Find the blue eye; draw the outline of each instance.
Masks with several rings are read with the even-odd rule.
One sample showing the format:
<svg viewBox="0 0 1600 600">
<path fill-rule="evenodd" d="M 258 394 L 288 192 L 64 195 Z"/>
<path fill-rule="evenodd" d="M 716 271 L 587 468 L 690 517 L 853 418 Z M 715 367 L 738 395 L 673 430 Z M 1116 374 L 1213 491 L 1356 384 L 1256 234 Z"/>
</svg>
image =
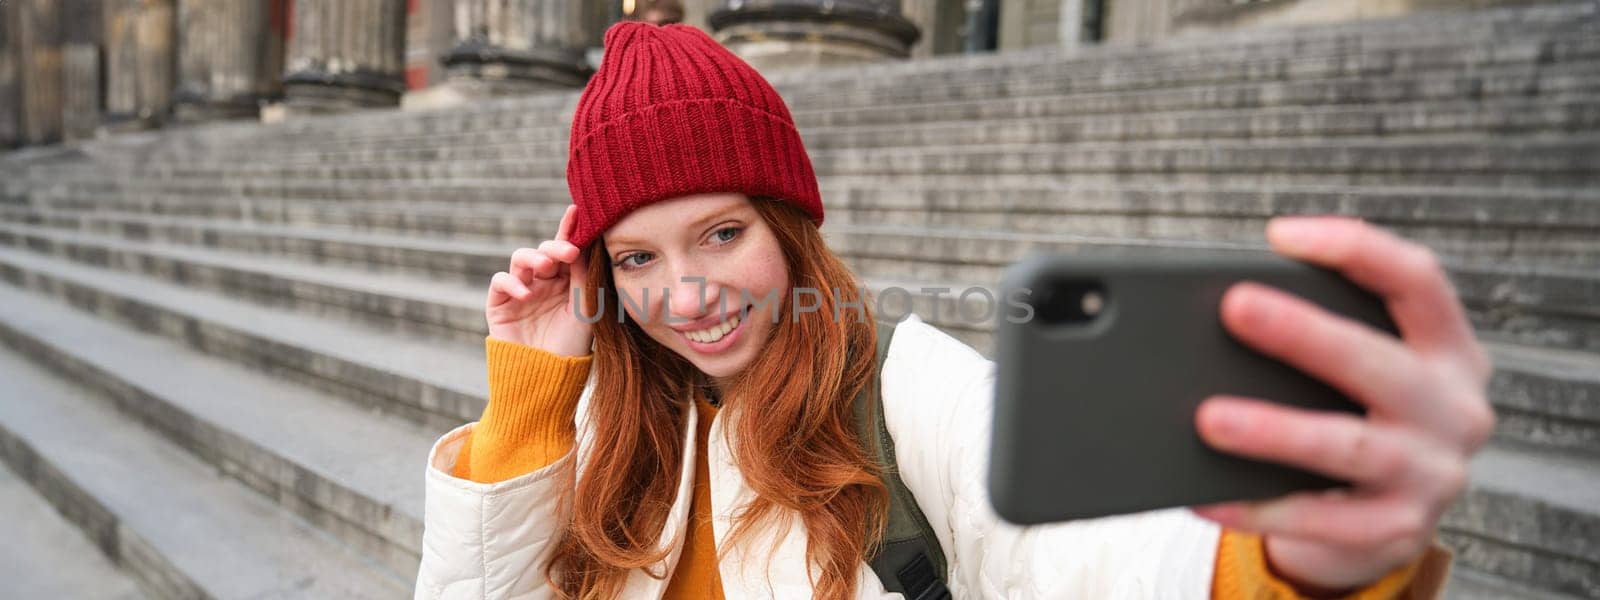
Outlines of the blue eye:
<svg viewBox="0 0 1600 600">
<path fill-rule="evenodd" d="M 637 268 L 643 265 L 639 262 L 630 263 L 629 261 L 639 257 L 650 258 L 651 254 L 647 252 L 637 252 L 626 255 L 613 265 L 627 269 Z M 649 262 L 647 260 L 643 262 Z"/>
<path fill-rule="evenodd" d="M 714 237 L 723 243 L 731 242 L 743 229 L 739 227 L 725 227 L 714 232 Z M 723 235 L 727 232 L 733 232 L 729 235 Z"/>
</svg>

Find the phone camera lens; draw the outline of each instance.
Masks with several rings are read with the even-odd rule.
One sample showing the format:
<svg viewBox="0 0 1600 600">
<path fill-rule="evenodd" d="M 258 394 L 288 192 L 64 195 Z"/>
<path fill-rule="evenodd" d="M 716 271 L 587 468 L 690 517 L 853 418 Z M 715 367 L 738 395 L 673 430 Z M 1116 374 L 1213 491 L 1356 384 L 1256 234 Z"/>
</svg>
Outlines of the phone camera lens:
<svg viewBox="0 0 1600 600">
<path fill-rule="evenodd" d="M 1103 287 L 1096 283 L 1083 281 L 1053 282 L 1033 292 L 1030 302 L 1035 311 L 1035 318 L 1045 325 L 1081 325 L 1092 321 L 1104 312 L 1108 305 L 1108 297 Z"/>
</svg>

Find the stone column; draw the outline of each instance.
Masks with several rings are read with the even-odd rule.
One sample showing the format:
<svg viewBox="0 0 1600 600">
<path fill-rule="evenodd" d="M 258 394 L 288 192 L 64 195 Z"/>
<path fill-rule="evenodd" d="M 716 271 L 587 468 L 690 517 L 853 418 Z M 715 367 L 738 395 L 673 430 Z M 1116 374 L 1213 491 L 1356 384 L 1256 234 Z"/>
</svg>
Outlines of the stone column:
<svg viewBox="0 0 1600 600">
<path fill-rule="evenodd" d="M 294 113 L 325 113 L 360 108 L 397 106 L 405 89 L 404 81 L 406 0 L 294 0 L 287 51 L 284 90 L 287 107 Z"/>
<path fill-rule="evenodd" d="M 468 95 L 501 95 L 555 89 L 569 90 L 583 86 L 592 72 L 586 59 L 586 50 L 593 36 L 589 29 L 592 13 L 602 3 L 565 0 L 455 0 L 455 43 L 443 58 L 451 85 Z"/>
<path fill-rule="evenodd" d="M 100 60 L 99 48 L 91 44 L 73 43 L 62 45 L 62 88 L 61 103 L 63 139 L 86 139 L 94 136 L 101 120 L 100 93 Z"/>
<path fill-rule="evenodd" d="M 158 126 L 167 118 L 174 84 L 176 29 L 174 0 L 108 0 L 105 6 L 105 125 L 112 129 L 134 129 Z"/>
<path fill-rule="evenodd" d="M 453 0 L 419 0 L 412 5 L 412 9 L 407 18 L 406 56 L 407 86 L 414 91 L 443 83 L 444 77 L 441 59 L 443 55 L 453 44 Z"/>
<path fill-rule="evenodd" d="M 760 70 L 806 67 L 823 67 L 909 58 L 910 48 L 920 35 L 918 28 L 901 14 L 900 0 L 724 0 L 708 19 L 717 40 Z"/>
<path fill-rule="evenodd" d="M 255 118 L 262 102 L 281 95 L 282 50 L 281 23 L 284 7 L 281 0 L 178 0 L 178 81 L 175 92 L 176 116 L 181 122 L 231 118 Z"/>
<path fill-rule="evenodd" d="M 22 144 L 22 134 L 20 126 L 21 114 L 21 100 L 19 62 L 20 49 L 19 45 L 20 27 L 18 22 L 21 11 L 19 2 L 0 3 L 0 149 L 11 148 Z"/>
<path fill-rule="evenodd" d="M 17 49 L 16 62 L 19 98 L 19 121 L 20 141 L 24 144 L 39 144 L 60 141 L 62 132 L 62 76 L 61 31 L 59 15 L 60 4 L 52 0 L 19 0 L 16 27 L 11 31 L 18 36 L 15 42 Z"/>
</svg>

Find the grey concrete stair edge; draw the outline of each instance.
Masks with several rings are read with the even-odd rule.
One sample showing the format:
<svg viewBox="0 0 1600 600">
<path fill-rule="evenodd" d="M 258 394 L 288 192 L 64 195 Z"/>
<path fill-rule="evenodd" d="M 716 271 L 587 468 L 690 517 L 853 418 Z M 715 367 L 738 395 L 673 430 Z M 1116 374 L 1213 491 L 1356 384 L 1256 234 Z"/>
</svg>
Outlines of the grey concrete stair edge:
<svg viewBox="0 0 1600 600">
<path fill-rule="evenodd" d="M 1180 111 L 1334 107 L 1351 107 L 1368 103 L 1441 102 L 1467 97 L 1486 102 L 1497 98 L 1583 96 L 1600 90 L 1600 73 L 1589 63 L 1542 65 L 1538 70 L 1504 68 L 1462 71 L 1425 72 L 1405 79 L 1351 77 L 1328 79 L 1273 81 L 1194 88 L 1140 90 L 1129 92 L 1080 92 L 1068 94 L 928 101 L 891 110 L 878 104 L 807 111 L 796 109 L 794 117 L 803 134 L 817 128 L 917 122 L 930 120 L 957 121 L 998 118 L 1054 118 Z M 541 118 L 525 123 L 507 123 L 500 119 L 469 120 L 420 132 L 405 128 L 386 128 L 374 133 L 355 136 L 309 138 L 292 144 L 276 141 L 271 130 L 264 130 L 248 144 L 232 143 L 218 147 L 198 147 L 141 155 L 149 160 L 244 156 L 245 149 L 270 149 L 281 143 L 283 152 L 326 147 L 360 148 L 384 141 L 449 139 L 523 131 L 548 131 L 549 140 L 564 140 L 570 122 Z"/>
<path fill-rule="evenodd" d="M 1218 143 L 1201 147 L 1125 148 L 1101 150 L 998 146 L 887 152 L 882 151 L 816 152 L 812 159 L 821 179 L 843 176 L 875 177 L 915 184 L 955 177 L 1039 178 L 1050 175 L 1088 184 L 1228 186 L 1468 186 L 1546 190 L 1592 187 L 1600 181 L 1600 173 L 1586 163 L 1600 148 L 1581 137 L 1557 142 L 1493 140 L 1474 138 L 1421 144 L 1392 142 L 1315 145 L 1279 145 L 1260 143 L 1238 148 Z M 436 161 L 432 162 L 284 167 L 209 167 L 168 165 L 131 172 L 125 176 L 167 180 L 178 178 L 280 178 L 302 180 L 428 181 L 455 178 L 518 180 L 534 177 L 548 179 L 564 174 L 564 165 L 556 161 Z"/>
<path fill-rule="evenodd" d="M 130 575 L 116 568 L 84 534 L 6 465 L 0 465 L 0 513 L 7 516 L 0 524 L 0 538 L 10 542 L 0 547 L 0 581 L 4 581 L 7 594 L 17 598 L 97 598 L 107 600 L 141 600 L 148 597 Z"/>
<path fill-rule="evenodd" d="M 867 173 L 910 175 L 951 172 L 970 174 L 1125 173 L 1164 173 L 1193 171 L 1240 173 L 1377 173 L 1397 176 L 1414 173 L 1433 173 L 1570 175 L 1587 182 L 1581 175 L 1593 173 L 1591 157 L 1600 151 L 1600 139 L 1577 132 L 1563 138 L 1454 136 L 1394 140 L 1367 137 L 1320 141 L 1278 140 L 1268 141 L 1162 142 L 1070 145 L 980 145 L 900 148 L 848 148 L 808 152 L 818 176 Z M 357 179 L 473 176 L 503 178 L 565 175 L 565 155 L 525 160 L 453 160 L 291 165 L 186 162 L 149 165 L 125 172 L 129 175 L 162 179 L 204 177 L 312 177 Z"/>
<path fill-rule="evenodd" d="M 0 451 L 7 463 L 83 530 L 110 559 L 132 574 L 151 596 L 174 598 L 311 597 L 382 598 L 406 594 L 406 585 L 303 521 L 234 482 L 216 476 L 212 468 L 92 400 L 64 383 L 34 370 L 9 350 L 0 361 L 10 393 L 23 394 L 32 401 L 0 403 Z"/>
<path fill-rule="evenodd" d="M 1208 217 L 1266 217 L 1289 212 L 1355 212 L 1388 222 L 1455 224 L 1524 224 L 1547 228 L 1600 226 L 1600 192 L 1581 188 L 1531 189 L 1489 189 L 1433 187 L 1274 186 L 1270 188 L 1198 189 L 1188 186 L 1060 180 L 1048 177 L 988 177 L 973 181 L 920 178 L 914 181 L 834 176 L 821 179 L 819 185 L 828 215 L 930 215 L 949 214 L 973 217 L 989 214 L 1026 213 L 1013 227 L 1050 217 L 1101 215 Z M 328 213 L 366 208 L 397 211 L 403 215 L 490 212 L 496 214 L 558 214 L 571 200 L 566 180 L 447 180 L 435 182 L 327 181 L 257 179 L 185 179 L 161 181 L 77 177 L 54 181 L 34 181 L 24 204 L 77 209 L 133 207 L 160 214 L 181 214 L 179 207 L 195 207 L 195 214 L 269 214 L 295 211 Z"/>
<path fill-rule="evenodd" d="M 1489 394 L 1496 404 L 1498 415 L 1497 435 L 1543 447 L 1551 447 L 1600 456 L 1600 354 L 1573 352 L 1488 343 L 1497 371 L 1490 383 Z"/>
<path fill-rule="evenodd" d="M 1599 50 L 1588 32 L 1568 37 L 1518 40 L 1504 43 L 1479 41 L 1474 45 L 1426 47 L 1402 50 L 1364 52 L 1359 51 L 1307 56 L 1237 55 L 1212 61 L 1199 56 L 1153 69 L 1119 63 L 1085 73 L 1075 71 L 1073 63 L 1065 62 L 1002 70 L 1002 74 L 986 75 L 969 71 L 946 72 L 949 77 L 916 76 L 914 80 L 891 77 L 872 80 L 870 84 L 842 90 L 834 98 L 835 106 L 854 106 L 872 101 L 917 103 L 942 100 L 1056 94 L 1075 91 L 1134 90 L 1302 78 L 1351 76 L 1388 77 L 1441 69 L 1475 69 L 1542 62 L 1572 62 L 1588 60 Z M 815 84 L 784 96 L 791 105 L 806 106 L 827 101 L 829 95 L 818 90 L 828 86 Z"/>
<path fill-rule="evenodd" d="M 8 287 L 0 288 L 8 306 L 27 308 L 26 314 L 0 318 L 0 341 L 68 380 L 110 399 L 106 407 L 129 414 L 177 446 L 384 565 L 394 577 L 410 582 L 416 572 L 421 553 L 422 501 L 416 465 L 424 463 L 432 437 L 408 427 L 403 431 L 368 414 L 335 406 L 336 400 L 284 384 L 158 340 L 142 340 L 107 323 L 83 323 L 94 317 L 68 314 L 72 309 L 45 305 L 44 300 Z M 168 363 L 152 368 L 150 362 Z"/>
<path fill-rule="evenodd" d="M 162 220 L 59 219 L 53 224 L 89 234 L 100 235 L 110 234 L 126 238 L 155 240 L 164 243 L 217 249 L 238 253 L 255 253 L 294 258 L 305 262 L 367 268 L 373 271 L 440 279 L 455 285 L 483 285 L 485 290 L 492 274 L 506 268 L 514 245 L 479 241 L 415 240 L 399 237 L 297 228 L 270 227 L 188 220 Z M 0 236 L 10 236 L 9 230 L 0 230 Z"/>
<path fill-rule="evenodd" d="M 1079 171 L 1075 173 L 969 173 L 945 171 L 941 173 L 821 173 L 818 182 L 825 194 L 883 194 L 893 189 L 986 190 L 999 195 L 1014 189 L 1055 190 L 1086 189 L 1175 189 L 1257 190 L 1346 189 L 1416 190 L 1430 194 L 1446 189 L 1483 194 L 1578 194 L 1595 188 L 1583 174 L 1461 173 L 1311 173 L 1304 171 L 1277 173 L 1218 171 Z M 482 173 L 424 178 L 332 178 L 325 176 L 282 178 L 268 174 L 213 174 L 191 178 L 141 178 L 97 169 L 95 174 L 73 172 L 55 181 L 43 181 L 29 194 L 53 194 L 86 185 L 113 195 L 124 189 L 184 190 L 187 194 L 218 194 L 227 197 L 253 197 L 257 195 L 326 195 L 367 203 L 378 198 L 462 198 L 471 202 L 495 202 L 511 194 L 525 194 L 532 199 L 569 197 L 564 174 L 519 174 L 514 178 Z M 109 175 L 121 180 L 120 185 L 106 180 Z M 368 194 L 372 190 L 382 190 L 378 197 Z"/>
<path fill-rule="evenodd" d="M 1581 266 L 1600 262 L 1600 241 L 1591 232 L 1600 225 L 1600 199 L 1572 193 L 1430 195 L 1424 192 L 1384 191 L 1370 195 L 1344 190 L 1303 193 L 1086 190 L 1022 190 L 1003 193 L 967 190 L 918 198 L 912 189 L 875 195 L 837 194 L 824 197 L 830 229 L 839 225 L 885 225 L 936 230 L 964 228 L 1030 233 L 1251 241 L 1259 240 L 1267 219 L 1284 213 L 1354 214 L 1462 261 Z M 353 202 L 252 197 L 223 203 L 214 197 L 172 197 L 134 193 L 103 195 L 49 193 L 35 196 L 36 209 L 0 208 L 0 219 L 33 223 L 60 219 L 68 223 L 76 213 L 111 218 L 144 214 L 411 235 L 434 239 L 480 240 L 530 245 L 552 233 L 569 198 L 562 194 L 544 201 L 530 194 L 515 204 Z"/>
<path fill-rule="evenodd" d="M 1533 583 L 1547 589 L 1589 598 L 1600 593 L 1600 477 L 1600 458 L 1563 455 L 1510 446 L 1489 446 L 1473 460 L 1469 492 L 1444 516 L 1441 526 L 1448 539 L 1456 542 L 1459 560 L 1481 570 Z"/>
<path fill-rule="evenodd" d="M 848 107 L 793 114 L 802 133 L 814 127 L 922 122 L 929 120 L 953 121 L 998 118 L 1055 118 L 1117 114 L 1159 114 L 1177 111 L 1225 110 L 1287 110 L 1420 102 L 1438 102 L 1464 98 L 1483 100 L 1520 96 L 1544 97 L 1589 94 L 1595 90 L 1594 66 L 1586 63 L 1573 63 L 1530 71 L 1525 68 L 1501 67 L 1467 71 L 1448 70 L 1418 73 L 1405 78 L 1339 77 L 1228 84 L 1198 87 L 1161 88 L 1123 92 L 1112 91 L 944 100 L 933 99 L 916 105 Z"/>
<path fill-rule="evenodd" d="M 1369 49 L 1332 46 L 1309 49 L 1303 54 L 1284 57 L 1282 52 L 1263 54 L 1259 48 L 1231 47 L 1201 54 L 1189 53 L 1108 61 L 1082 61 L 1054 58 L 1039 62 L 1025 63 L 1004 55 L 991 57 L 994 68 L 959 67 L 936 72 L 941 78 L 915 69 L 916 62 L 893 65 L 900 71 L 870 79 L 862 94 L 871 95 L 882 89 L 948 88 L 1024 78 L 1058 82 L 1070 77 L 1101 88 L 1126 89 L 1132 84 L 1148 86 L 1154 83 L 1213 83 L 1240 78 L 1261 78 L 1265 71 L 1259 64 L 1279 65 L 1274 71 L 1308 75 L 1357 72 L 1375 74 L 1422 68 L 1457 67 L 1484 67 L 1496 64 L 1570 60 L 1586 56 L 1593 49 L 1584 44 L 1581 26 L 1576 34 L 1551 33 L 1539 38 L 1497 42 L 1491 47 L 1463 45 L 1462 38 L 1426 38 L 1404 43 L 1392 43 Z M 482 121 L 513 119 L 520 115 L 547 115 L 569 113 L 578 96 L 574 91 L 531 97 L 528 106 L 508 104 L 488 110 L 458 109 L 454 112 L 418 113 L 403 126 L 433 128 L 459 120 L 463 112 Z M 398 121 L 392 112 L 345 116 L 337 120 L 310 120 L 280 125 L 272 131 L 285 139 L 308 134 L 354 130 L 377 131 Z M 810 91 L 822 82 L 812 81 L 797 87 L 779 85 L 789 105 L 801 110 L 814 104 L 835 107 Z M 1102 72 L 1113 66 L 1123 76 L 1107 79 Z M 1258 67 L 1248 70 L 1238 69 L 1237 64 L 1253 62 Z M 189 138 L 200 142 L 201 135 Z"/>
<path fill-rule="evenodd" d="M 1014 144 L 1060 144 L 1168 140 L 1181 141 L 1234 139 L 1271 140 L 1373 136 L 1400 138 L 1407 136 L 1491 132 L 1497 135 L 1521 135 L 1595 129 L 1600 123 L 1600 97 L 1525 102 L 1515 106 L 1423 106 L 1389 110 L 1343 107 L 1341 111 L 1303 112 L 1284 114 L 1173 115 L 1055 119 L 989 119 L 982 128 L 969 122 L 953 121 L 876 126 L 869 125 L 801 131 L 808 151 L 855 148 Z M 443 139 L 375 142 L 360 149 L 301 148 L 272 155 L 260 163 L 286 166 L 357 162 L 362 163 L 402 162 L 424 160 L 467 160 L 540 159 L 567 154 L 566 132 L 543 131 L 526 133 L 505 131 L 482 135 L 479 139 Z"/>
<path fill-rule="evenodd" d="M 1447 600 L 1582 600 L 1575 596 L 1531 588 L 1526 584 L 1469 568 L 1453 565 L 1449 582 L 1444 591 L 1443 597 Z"/>
<path fill-rule="evenodd" d="M 1190 110 L 1151 113 L 1129 112 L 1119 103 L 1119 112 L 1065 116 L 992 114 L 941 119 L 937 113 L 918 119 L 919 107 L 905 107 L 892 113 L 867 109 L 866 116 L 894 116 L 886 124 L 856 117 L 843 124 L 799 124 L 808 150 L 855 147 L 1014 143 L 1049 143 L 1183 139 L 1276 138 L 1377 135 L 1398 136 L 1487 130 L 1503 134 L 1595 128 L 1600 100 L 1592 94 L 1559 92 L 1551 95 L 1434 99 L 1422 102 L 1370 104 L 1341 103 L 1332 105 L 1273 108 Z M 272 164 L 385 160 L 528 158 L 566 154 L 569 123 L 556 123 L 534 127 L 442 132 L 424 135 L 401 134 L 357 140 L 309 141 L 256 157 Z M 990 126 L 973 128 L 972 119 L 984 119 Z M 837 116 L 849 117 L 863 111 L 849 111 Z M 217 155 L 193 158 L 216 159 Z"/>
<path fill-rule="evenodd" d="M 957 72 L 963 79 L 984 82 L 998 78 L 1016 79 L 1016 73 L 1035 78 L 1040 77 L 1039 67 L 1057 70 L 1068 69 L 1079 80 L 1099 80 L 1095 77 L 1085 77 L 1085 65 L 1091 75 L 1102 64 L 1115 64 L 1123 69 L 1139 66 L 1139 58 L 1147 62 L 1152 54 L 1171 63 L 1174 59 L 1160 57 L 1160 48 L 1141 48 L 1141 53 L 1121 56 L 1114 60 L 1085 63 L 1071 54 L 1043 54 L 1029 61 L 1019 61 L 1021 54 L 1002 54 L 963 64 L 959 61 L 918 61 L 895 64 L 884 74 L 871 75 L 865 82 L 883 82 L 885 75 L 936 83 L 940 86 L 949 86 L 950 80 L 927 73 L 931 66 L 946 72 Z M 570 103 L 576 100 L 576 92 L 534 96 L 525 104 L 506 102 L 476 110 L 468 109 L 469 115 L 483 122 L 504 123 L 504 112 L 515 114 L 549 114 L 553 112 L 570 112 Z M 392 115 L 367 114 L 339 120 L 320 120 L 280 127 L 277 131 L 284 136 L 333 130 L 346 126 L 368 130 L 383 130 L 398 121 Z M 1223 49 L 1221 53 L 1195 54 L 1193 50 L 1172 54 L 1177 57 L 1209 66 L 1219 61 L 1219 56 L 1281 56 L 1286 51 L 1246 45 Z M 792 84 L 778 83 L 796 110 L 802 110 L 811 105 L 804 91 L 830 82 L 820 74 L 807 74 Z M 1363 50 L 1373 53 L 1399 53 L 1407 46 L 1400 43 L 1370 43 L 1367 48 L 1360 47 L 1360 40 L 1351 40 L 1319 48 L 1321 52 Z M 435 112 L 431 114 L 416 114 L 409 124 L 440 131 L 446 123 L 461 122 L 460 109 L 449 112 Z M 1563 54 L 1529 42 L 1517 42 L 1517 49 L 1498 59 L 1554 59 Z M 1462 40 L 1461 34 L 1446 33 L 1440 37 L 1419 39 L 1415 34 L 1405 38 L 1413 47 L 1417 43 L 1448 43 Z M 1285 50 L 1298 50 L 1308 45 L 1302 37 Z M 1573 30 L 1573 35 L 1584 35 L 1585 26 L 1571 27 L 1569 23 L 1564 29 Z M 1194 71 L 1194 65 L 1179 61 L 1179 66 L 1169 68 Z M 894 78 L 894 85 L 903 87 L 906 83 Z M 1558 37 L 1561 32 L 1550 32 L 1546 37 Z M 861 77 L 865 74 L 849 74 L 845 77 Z M 983 64 L 994 64 L 994 69 L 986 69 Z M 1474 67 L 1484 67 L 1476 61 Z"/>
<path fill-rule="evenodd" d="M 1220 117 L 1236 113 L 1322 113 L 1340 111 L 1390 112 L 1418 103 L 1462 104 L 1465 108 L 1477 104 L 1500 103 L 1555 104 L 1581 100 L 1600 88 L 1600 75 L 1592 64 L 1552 65 L 1532 72 L 1527 69 L 1428 73 L 1412 79 L 1396 81 L 1355 78 L 1273 82 L 1194 89 L 1156 90 L 1122 93 L 1080 93 L 1071 95 L 936 102 L 888 107 L 873 105 L 792 113 L 802 134 L 822 136 L 847 128 L 898 125 L 969 122 L 976 119 L 1061 121 L 1094 117 L 1124 120 L 1209 116 Z M 570 123 L 563 121 L 492 127 L 466 120 L 461 126 L 423 134 L 391 130 L 369 137 L 311 139 L 283 148 L 283 152 L 359 150 L 384 142 L 407 146 L 487 143 L 511 139 L 527 142 L 566 142 Z M 1397 123 L 1393 125 L 1415 128 L 1426 123 Z"/>
<path fill-rule="evenodd" d="M 443 431 L 479 417 L 488 401 L 481 353 L 457 344 L 445 345 L 301 315 L 183 289 L 151 279 L 0 247 L 0 277 L 21 288 L 64 299 L 83 310 L 143 331 L 182 341 L 202 351 L 321 391 L 367 409 L 394 416 L 432 430 Z"/>
<path fill-rule="evenodd" d="M 210 221 L 173 218 L 103 218 L 66 216 L 53 224 L 95 233 L 236 251 L 288 256 L 312 262 L 341 264 L 442 278 L 477 286 L 501 268 L 515 244 L 459 241 L 422 241 L 399 236 L 307 228 L 233 225 Z M 1061 235 L 1031 235 L 962 230 L 849 226 L 839 225 L 823 233 L 833 249 L 863 276 L 907 278 L 914 281 L 963 281 L 992 287 L 1006 266 L 1035 252 L 1170 251 L 1262 251 L 1262 243 L 1230 243 L 1169 239 L 1146 239 Z M 1600 281 L 1594 274 L 1538 267 L 1455 264 L 1449 268 L 1463 299 L 1481 328 L 1500 331 L 1562 347 L 1600 350 L 1600 324 L 1589 301 Z"/>
<path fill-rule="evenodd" d="M 516 244 L 491 240 L 432 240 L 334 229 L 234 223 L 192 218 L 58 213 L 48 225 L 80 231 L 244 251 L 296 255 L 313 262 L 333 262 L 388 267 L 436 276 L 456 275 L 471 285 L 479 285 L 500 268 Z M 874 276 L 899 276 L 886 266 L 895 265 L 901 273 L 916 280 L 998 283 L 1003 268 L 1036 252 L 1135 251 L 1264 251 L 1266 247 L 1260 237 L 1239 241 L 1087 236 L 1066 234 L 1033 234 L 965 229 L 850 225 L 842 224 L 827 228 L 822 234 L 842 257 L 861 259 L 860 272 Z M 1466 263 L 1446 261 L 1466 299 L 1493 304 L 1509 303 L 1525 311 L 1550 311 L 1582 317 L 1592 312 L 1587 300 L 1600 282 L 1600 278 L 1581 270 L 1492 263 Z M 1518 284 L 1516 288 L 1505 288 L 1507 282 Z M 16 214 L 0 211 L 0 217 Z"/>
<path fill-rule="evenodd" d="M 356 270 L 208 250 L 97 238 L 64 231 L 29 230 L 0 220 L 0 244 L 28 248 L 35 252 L 72 257 L 80 262 L 134 273 L 261 304 L 332 319 L 359 322 L 388 331 L 401 332 L 453 341 L 467 347 L 479 345 L 488 333 L 479 292 L 412 277 L 376 274 Z"/>
<path fill-rule="evenodd" d="M 886 100 L 884 93 L 899 94 L 893 100 L 916 103 L 943 102 L 991 97 L 999 89 L 1002 97 L 1024 97 L 1101 90 L 1147 90 L 1176 85 L 1217 85 L 1236 80 L 1238 73 L 1212 74 L 1210 81 L 1199 76 L 1207 71 L 1190 67 L 1177 70 L 1181 80 L 1164 79 L 1099 87 L 1061 87 L 1065 83 L 1098 82 L 1101 78 L 1076 74 L 1063 81 L 1058 74 L 1056 81 L 1036 76 L 1025 77 L 1037 88 L 1019 87 L 1014 78 L 983 82 L 967 88 L 946 84 L 923 90 L 914 86 L 897 85 L 882 93 L 861 91 L 862 96 L 849 103 L 835 93 L 819 98 L 816 105 L 830 107 L 881 104 Z M 397 134 L 416 134 L 489 126 L 504 128 L 539 124 L 558 125 L 562 116 L 571 112 L 569 107 L 556 111 L 532 108 L 509 115 L 460 111 L 453 113 L 454 122 L 436 122 L 411 112 L 406 120 L 393 117 L 368 131 L 345 131 L 340 128 L 356 121 L 344 121 L 317 128 L 318 136 L 324 139 L 331 135 L 351 140 L 367 139 Z M 1288 76 L 1297 78 L 1360 75 L 1375 78 L 1397 73 L 1393 56 L 1387 54 L 1374 57 L 1320 58 L 1313 64 L 1272 63 L 1273 69 L 1253 68 L 1258 73 L 1245 72 L 1245 81 L 1270 82 Z M 1476 70 L 1531 60 L 1543 62 L 1585 60 L 1600 52 L 1600 46 L 1582 36 L 1571 40 L 1557 40 L 1531 45 L 1524 43 L 1511 53 L 1515 57 L 1499 57 L 1490 61 L 1470 60 L 1465 67 Z M 235 132 L 223 141 L 207 143 L 197 139 L 174 140 L 167 145 L 171 149 L 154 155 L 164 157 L 190 156 L 235 145 L 242 134 Z M 289 127 L 279 126 L 266 131 L 274 136 L 253 140 L 270 146 L 298 139 Z M 797 111 L 808 111 L 813 103 L 801 96 L 788 103 Z M 1428 66 L 1433 69 L 1464 66 L 1447 59 L 1441 63 Z M 1272 76 L 1264 79 L 1260 72 L 1272 72 Z M 1467 52 L 1484 52 L 1481 48 Z"/>
<path fill-rule="evenodd" d="M 1454 551 L 1456 564 L 1513 581 L 1559 598 L 1593 598 L 1595 593 L 1585 590 L 1594 586 L 1594 564 L 1504 543 L 1481 536 L 1443 529 L 1439 535 L 1442 542 Z"/>
</svg>

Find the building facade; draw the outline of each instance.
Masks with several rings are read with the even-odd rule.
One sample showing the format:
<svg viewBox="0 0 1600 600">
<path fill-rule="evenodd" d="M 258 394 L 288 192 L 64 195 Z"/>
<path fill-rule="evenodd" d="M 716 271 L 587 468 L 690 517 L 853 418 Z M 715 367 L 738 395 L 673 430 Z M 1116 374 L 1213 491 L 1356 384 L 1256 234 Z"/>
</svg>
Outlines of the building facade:
<svg viewBox="0 0 1600 600">
<path fill-rule="evenodd" d="M 1475 8 L 1510 0 L 745 0 L 12 0 L 0 3 L 0 147 L 54 143 L 114 131 L 202 121 L 455 102 L 463 98 L 581 88 L 597 63 L 603 31 L 619 19 L 686 23 L 703 28 L 762 71 L 916 59 L 939 55 L 1111 42 L 1137 42 L 1198 33 L 1372 18 L 1456 6 Z"/>
</svg>

